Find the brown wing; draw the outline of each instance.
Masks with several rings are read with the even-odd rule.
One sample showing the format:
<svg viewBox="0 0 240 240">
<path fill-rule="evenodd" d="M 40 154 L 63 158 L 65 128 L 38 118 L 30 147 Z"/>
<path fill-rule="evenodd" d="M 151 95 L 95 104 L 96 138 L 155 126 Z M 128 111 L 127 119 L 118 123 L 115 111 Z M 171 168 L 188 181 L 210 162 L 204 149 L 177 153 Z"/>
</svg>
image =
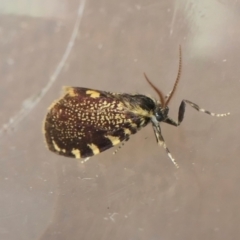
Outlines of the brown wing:
<svg viewBox="0 0 240 240">
<path fill-rule="evenodd" d="M 65 89 L 65 95 L 58 101 L 53 103 L 48 112 L 44 124 L 45 136 L 48 147 L 50 150 L 64 156 L 78 158 L 83 158 L 95 155 L 115 145 L 128 138 L 130 134 L 136 133 L 140 126 L 146 125 L 149 120 L 134 113 L 129 110 L 121 99 L 121 94 L 117 94 L 84 88 L 74 87 L 69 87 Z M 124 95 L 127 96 L 131 97 L 131 95 Z"/>
</svg>

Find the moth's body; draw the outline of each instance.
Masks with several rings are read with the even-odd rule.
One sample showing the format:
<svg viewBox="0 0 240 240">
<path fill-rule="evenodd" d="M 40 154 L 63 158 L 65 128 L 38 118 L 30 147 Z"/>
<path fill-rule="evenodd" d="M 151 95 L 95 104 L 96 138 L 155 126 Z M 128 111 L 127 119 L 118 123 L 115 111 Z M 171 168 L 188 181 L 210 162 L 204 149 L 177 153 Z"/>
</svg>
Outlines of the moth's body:
<svg viewBox="0 0 240 240">
<path fill-rule="evenodd" d="M 64 156 L 76 158 L 86 158 L 95 155 L 108 149 L 118 144 L 123 141 L 127 141 L 130 135 L 135 133 L 151 122 L 157 141 L 166 151 L 169 157 L 178 168 L 178 166 L 167 147 L 161 133 L 160 122 L 164 122 L 175 126 L 179 126 L 183 119 L 185 110 L 186 103 L 195 109 L 213 116 L 222 117 L 230 114 L 215 114 L 201 108 L 193 102 L 183 99 L 179 107 L 178 120 L 175 121 L 168 117 L 168 105 L 175 91 L 180 78 L 181 68 L 181 48 L 180 51 L 179 71 L 173 88 L 169 96 L 164 97 L 164 94 L 152 84 L 145 74 L 146 80 L 157 93 L 159 97 L 160 101 L 140 94 L 126 94 L 114 93 L 78 87 L 66 87 L 64 95 L 62 98 L 51 105 L 47 114 L 44 125 L 45 138 L 49 149 L 54 152 Z"/>
<path fill-rule="evenodd" d="M 49 149 L 61 155 L 77 158 L 83 158 L 91 156 L 101 152 L 125 140 L 128 140 L 130 135 L 135 133 L 143 127 L 147 125 L 152 119 L 155 119 L 154 112 L 159 103 L 155 100 L 146 96 L 138 94 L 123 94 L 113 93 L 77 87 L 67 87 L 63 98 L 51 106 L 47 115 L 45 122 L 45 133 L 46 139 Z"/>
</svg>

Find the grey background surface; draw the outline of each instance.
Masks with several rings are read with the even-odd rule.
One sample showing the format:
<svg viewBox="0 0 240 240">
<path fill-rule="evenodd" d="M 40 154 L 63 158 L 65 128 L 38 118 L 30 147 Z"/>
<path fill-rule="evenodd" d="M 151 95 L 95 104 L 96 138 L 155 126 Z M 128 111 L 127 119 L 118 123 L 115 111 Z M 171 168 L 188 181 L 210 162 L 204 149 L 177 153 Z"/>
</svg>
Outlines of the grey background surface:
<svg viewBox="0 0 240 240">
<path fill-rule="evenodd" d="M 0 240 L 7 240 L 65 240 L 95 240 L 125 239 L 129 240 L 216 239 L 240 239 L 240 192 L 239 188 L 240 176 L 239 124 L 240 54 L 240 1 L 229 1 L 187 0 L 183 1 L 99 0 L 50 0 L 0 0 L 0 170 Z M 118 92 L 135 92 L 157 96 L 143 78 L 143 71 L 165 94 L 170 91 L 176 77 L 178 66 L 178 47 L 181 43 L 183 54 L 183 72 L 178 89 L 170 105 L 170 116 L 176 118 L 181 99 L 188 99 L 211 111 L 220 113 L 231 112 L 231 116 L 224 118 L 215 118 L 198 112 L 188 106 L 183 124 L 178 128 L 162 124 L 162 131 L 168 146 L 181 168 L 176 169 L 162 148 L 157 145 L 150 125 L 132 137 L 116 155 L 112 155 L 114 148 L 94 157 L 84 164 L 79 161 L 58 156 L 48 151 L 44 143 L 42 132 L 42 123 L 49 105 L 60 96 L 62 86 L 79 86 Z"/>
</svg>

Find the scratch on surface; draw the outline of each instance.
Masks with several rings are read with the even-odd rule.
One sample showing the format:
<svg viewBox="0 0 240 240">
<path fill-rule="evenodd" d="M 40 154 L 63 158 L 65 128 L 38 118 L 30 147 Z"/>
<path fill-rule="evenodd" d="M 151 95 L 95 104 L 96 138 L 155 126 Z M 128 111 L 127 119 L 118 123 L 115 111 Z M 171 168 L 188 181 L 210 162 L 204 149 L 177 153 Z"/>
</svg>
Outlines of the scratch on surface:
<svg viewBox="0 0 240 240">
<path fill-rule="evenodd" d="M 170 37 L 173 33 L 173 28 L 175 27 L 173 27 L 175 23 L 177 12 L 178 8 L 178 5 L 177 0 L 174 5 L 174 7 L 172 19 L 170 26 Z"/>
<path fill-rule="evenodd" d="M 123 187 L 122 187 L 119 189 L 115 191 L 110 193 L 107 197 L 109 198 L 107 199 L 114 199 L 112 198 L 116 197 L 114 198 L 119 197 L 118 195 L 122 192 L 127 190 L 126 189 L 135 184 L 133 183 L 132 183 L 127 185 Z"/>
<path fill-rule="evenodd" d="M 115 222 L 114 216 L 119 214 L 115 212 L 113 213 L 109 216 L 109 217 L 112 222 Z"/>
<path fill-rule="evenodd" d="M 82 18 L 85 6 L 85 4 L 86 0 L 80 0 L 79 6 L 78 9 L 77 16 L 73 29 L 71 36 L 64 53 L 60 61 L 56 67 L 48 82 L 45 86 L 39 93 L 32 96 L 23 101 L 21 109 L 13 116 L 9 119 L 7 123 L 3 124 L 1 128 L 0 129 L 0 137 L 3 133 L 3 132 L 10 128 L 16 128 L 19 123 L 27 116 L 42 99 L 52 86 L 56 80 L 64 66 L 68 57 L 69 57 L 71 51 L 73 47 L 78 34 L 79 28 Z"/>
</svg>

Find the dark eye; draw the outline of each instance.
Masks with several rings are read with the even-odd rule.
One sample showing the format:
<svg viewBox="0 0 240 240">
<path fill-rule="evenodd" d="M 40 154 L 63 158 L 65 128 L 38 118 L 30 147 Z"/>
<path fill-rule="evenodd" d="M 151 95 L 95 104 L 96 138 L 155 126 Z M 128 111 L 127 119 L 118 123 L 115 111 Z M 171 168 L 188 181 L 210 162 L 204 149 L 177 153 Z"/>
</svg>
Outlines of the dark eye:
<svg viewBox="0 0 240 240">
<path fill-rule="evenodd" d="M 155 112 L 155 116 L 157 120 L 157 121 L 161 122 L 159 121 L 163 121 L 163 117 L 162 112 L 158 110 L 158 111 Z"/>
<path fill-rule="evenodd" d="M 166 119 L 168 114 L 169 109 L 167 108 L 169 107 L 167 107 L 163 109 L 159 108 L 155 110 L 155 114 L 154 114 L 157 120 L 158 121 L 160 122 Z"/>
</svg>

